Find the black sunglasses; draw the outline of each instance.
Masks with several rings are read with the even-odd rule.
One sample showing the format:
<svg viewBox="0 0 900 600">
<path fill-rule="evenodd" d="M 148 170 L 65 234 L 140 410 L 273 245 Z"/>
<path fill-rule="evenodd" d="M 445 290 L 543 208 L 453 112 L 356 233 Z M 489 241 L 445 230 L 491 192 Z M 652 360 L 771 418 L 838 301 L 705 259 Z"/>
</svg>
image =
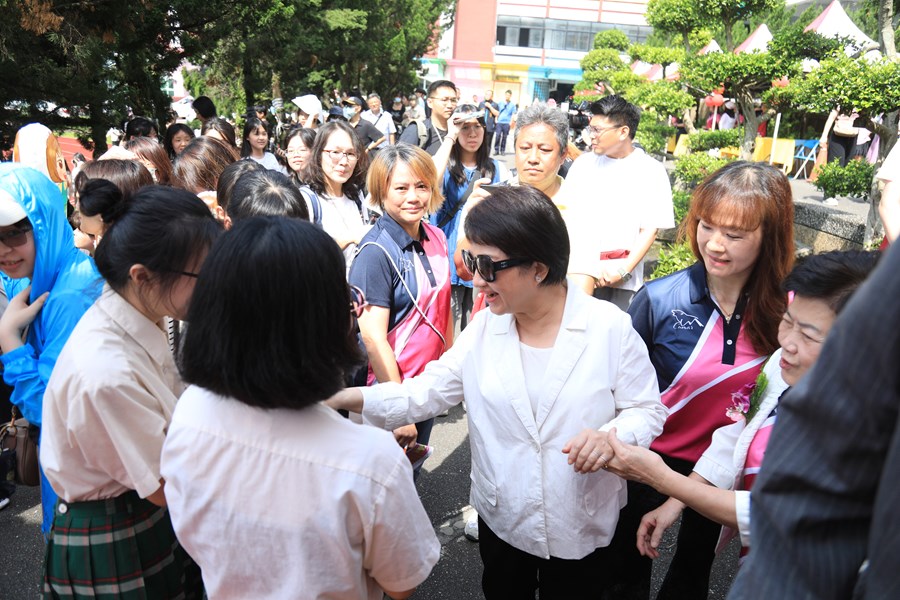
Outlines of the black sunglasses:
<svg viewBox="0 0 900 600">
<path fill-rule="evenodd" d="M 461 254 L 466 268 L 474 275 L 476 270 L 485 282 L 493 282 L 496 278 L 496 272 L 513 267 L 531 263 L 531 259 L 518 258 L 514 258 L 498 261 L 493 261 L 488 255 L 482 255 L 474 256 L 467 250 L 462 250 Z"/>
<path fill-rule="evenodd" d="M 22 246 L 27 242 L 27 233 L 33 230 L 31 223 L 26 219 L 15 224 L 16 228 L 0 234 L 0 242 L 10 248 Z"/>
</svg>

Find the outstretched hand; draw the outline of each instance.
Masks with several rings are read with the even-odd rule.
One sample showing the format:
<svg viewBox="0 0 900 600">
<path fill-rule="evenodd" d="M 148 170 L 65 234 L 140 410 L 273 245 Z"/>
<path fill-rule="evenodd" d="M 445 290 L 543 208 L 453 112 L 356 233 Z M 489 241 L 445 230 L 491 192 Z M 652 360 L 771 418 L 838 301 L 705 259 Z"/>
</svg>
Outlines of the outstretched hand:
<svg viewBox="0 0 900 600">
<path fill-rule="evenodd" d="M 613 453 L 608 463 L 607 470 L 623 478 L 656 487 L 668 468 L 659 455 L 652 451 L 641 447 L 623 443 L 616 436 L 616 429 L 612 428 L 609 433 L 609 444 Z"/>
</svg>

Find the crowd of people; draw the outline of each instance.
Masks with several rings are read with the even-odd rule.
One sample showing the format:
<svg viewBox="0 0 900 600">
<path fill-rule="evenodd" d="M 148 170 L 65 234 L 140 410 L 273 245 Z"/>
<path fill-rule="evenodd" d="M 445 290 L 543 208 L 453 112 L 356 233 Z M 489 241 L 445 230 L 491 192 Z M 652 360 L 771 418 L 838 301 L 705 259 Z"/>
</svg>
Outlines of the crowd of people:
<svg viewBox="0 0 900 600">
<path fill-rule="evenodd" d="M 737 597 L 832 597 L 850 587 L 898 591 L 879 549 L 868 546 L 870 522 L 890 531 L 887 448 L 897 444 L 896 340 L 865 340 L 880 357 L 878 415 L 853 414 L 854 385 L 835 380 L 843 405 L 825 423 L 856 419 L 877 431 L 863 453 L 871 463 L 852 491 L 864 488 L 846 514 L 822 509 L 822 523 L 843 519 L 855 535 L 852 551 L 834 550 L 827 560 L 792 556 L 786 547 L 826 552 L 800 543 L 812 539 L 798 488 L 818 485 L 792 461 L 802 440 L 821 444 L 815 404 L 829 401 L 814 378 L 855 348 L 846 315 L 861 319 L 862 299 L 897 287 L 894 251 L 866 284 L 880 254 L 862 251 L 830 252 L 795 262 L 793 198 L 787 177 L 767 164 L 734 161 L 697 186 L 681 229 L 697 261 L 685 270 L 645 283 L 644 260 L 659 230 L 675 227 L 670 181 L 662 164 L 634 143 L 641 110 L 616 95 L 591 105 L 589 153 L 573 150 L 566 113 L 542 101 L 516 108 L 511 92 L 463 103 L 455 83 L 442 79 L 384 109 L 379 95 L 337 94 L 324 103 L 313 95 L 295 98 L 297 124 L 277 142 L 263 106 L 236 129 L 205 96 L 193 102 L 202 130 L 175 123 L 163 130 L 140 116 L 127 123 L 122 144 L 75 169 L 67 196 L 53 160 L 0 165 L 0 271 L 8 303 L 0 319 L 0 355 L 13 406 L 33 427 L 39 440 L 45 553 L 43 597 L 204 598 L 406 598 L 426 579 L 441 556 L 439 543 L 415 487 L 431 453 L 433 419 L 464 402 L 471 449 L 471 503 L 477 512 L 465 533 L 479 544 L 486 599 L 649 598 L 651 568 L 663 533 L 680 519 L 677 547 L 657 598 L 706 598 L 713 557 L 737 532 L 745 559 Z M 782 547 L 758 559 L 771 573 L 784 568 L 790 596 L 770 586 L 756 595 L 757 544 Z M 846 577 L 828 588 L 817 579 L 825 564 Z M 898 311 L 892 303 L 873 316 L 894 324 Z M 834 455 L 836 487 L 848 449 Z M 800 441 L 781 434 L 782 413 L 787 427 L 804 434 Z M 507 148 L 510 135 L 515 169 L 498 158 Z M 889 238 L 897 234 L 894 212 L 885 211 Z"/>
</svg>

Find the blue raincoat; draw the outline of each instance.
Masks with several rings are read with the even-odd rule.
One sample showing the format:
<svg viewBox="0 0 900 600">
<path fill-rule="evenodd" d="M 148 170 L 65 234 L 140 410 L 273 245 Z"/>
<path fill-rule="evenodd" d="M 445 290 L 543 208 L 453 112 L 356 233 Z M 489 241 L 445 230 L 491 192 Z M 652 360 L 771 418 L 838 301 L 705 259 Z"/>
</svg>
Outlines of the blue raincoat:
<svg viewBox="0 0 900 600">
<path fill-rule="evenodd" d="M 11 279 L 0 273 L 7 296 L 11 299 L 31 283 L 30 302 L 49 291 L 50 296 L 28 330 L 24 345 L 0 357 L 4 368 L 4 381 L 13 388 L 11 399 L 28 421 L 39 426 L 42 420 L 42 401 L 45 389 L 58 356 L 78 321 L 100 294 L 103 282 L 92 259 L 76 248 L 71 228 L 59 206 L 59 191 L 48 177 L 36 170 L 14 163 L 0 164 L 0 188 L 8 193 L 23 207 L 33 227 L 35 254 L 34 271 L 31 279 Z M 46 536 L 51 528 L 56 495 L 41 473 L 43 516 L 42 530 Z"/>
</svg>

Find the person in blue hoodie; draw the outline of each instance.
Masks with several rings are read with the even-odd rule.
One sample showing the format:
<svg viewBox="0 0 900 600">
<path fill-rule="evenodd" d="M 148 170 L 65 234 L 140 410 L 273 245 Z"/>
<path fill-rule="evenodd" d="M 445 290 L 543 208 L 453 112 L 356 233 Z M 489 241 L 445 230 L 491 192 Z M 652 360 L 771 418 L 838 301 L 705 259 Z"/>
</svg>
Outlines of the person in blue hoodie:
<svg viewBox="0 0 900 600">
<path fill-rule="evenodd" d="M 11 401 L 29 422 L 40 428 L 42 417 L 42 401 L 45 389 L 58 356 L 74 327 L 102 290 L 102 283 L 92 259 L 75 248 L 72 230 L 58 204 L 58 190 L 47 176 L 34 169 L 14 163 L 0 165 L 0 276 L 10 302 L 0 321 L 0 344 L 4 381 L 13 388 Z M 45 537 L 49 535 L 57 496 L 41 473 L 41 492 L 43 513 L 42 530 Z"/>
</svg>

